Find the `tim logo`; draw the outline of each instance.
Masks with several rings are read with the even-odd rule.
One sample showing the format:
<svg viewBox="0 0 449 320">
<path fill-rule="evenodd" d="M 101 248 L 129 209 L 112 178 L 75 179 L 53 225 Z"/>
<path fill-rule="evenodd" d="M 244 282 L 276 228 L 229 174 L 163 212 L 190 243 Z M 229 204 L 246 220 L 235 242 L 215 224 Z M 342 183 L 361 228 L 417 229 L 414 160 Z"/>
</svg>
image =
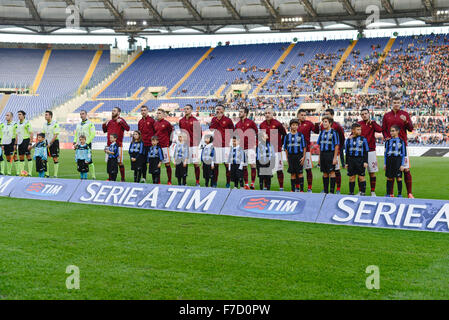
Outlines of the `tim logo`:
<svg viewBox="0 0 449 320">
<path fill-rule="evenodd" d="M 252 213 L 265 214 L 297 214 L 301 213 L 304 206 L 304 200 L 298 199 L 294 199 L 286 197 L 245 197 L 240 200 L 239 209 L 244 211 Z"/>
<path fill-rule="evenodd" d="M 64 186 L 60 184 L 53 184 L 37 182 L 35 183 L 28 184 L 24 191 L 29 194 L 43 196 L 55 196 L 59 194 L 62 190 Z"/>
</svg>

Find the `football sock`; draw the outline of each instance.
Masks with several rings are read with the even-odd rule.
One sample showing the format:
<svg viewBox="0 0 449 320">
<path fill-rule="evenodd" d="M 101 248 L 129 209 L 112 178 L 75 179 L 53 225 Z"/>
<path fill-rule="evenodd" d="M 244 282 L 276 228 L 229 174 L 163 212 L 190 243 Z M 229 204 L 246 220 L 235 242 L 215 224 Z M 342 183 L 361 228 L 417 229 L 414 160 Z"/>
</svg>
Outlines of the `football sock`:
<svg viewBox="0 0 449 320">
<path fill-rule="evenodd" d="M 359 192 L 361 192 L 363 194 L 367 193 L 366 192 L 366 181 L 359 181 L 358 185 L 359 187 Z"/>
<path fill-rule="evenodd" d="M 122 181 L 125 181 L 125 167 L 122 165 L 119 166 L 121 178 Z"/>
<path fill-rule="evenodd" d="M 171 166 L 167 166 L 166 169 L 168 181 L 169 182 L 171 183 L 172 179 L 172 170 Z"/>
<path fill-rule="evenodd" d="M 355 187 L 355 182 L 349 182 L 349 190 L 351 195 L 355 194 L 354 193 Z"/>
<path fill-rule="evenodd" d="M 11 175 L 12 167 L 12 163 L 9 161 L 7 161 L 7 174 L 10 175 Z"/>
<path fill-rule="evenodd" d="M 59 162 L 55 162 L 54 165 L 54 176 L 56 177 L 58 176 L 59 166 Z"/>
<path fill-rule="evenodd" d="M 310 169 L 306 169 L 307 179 L 308 189 L 312 189 L 313 177 L 312 170 Z"/>
<path fill-rule="evenodd" d="M 300 177 L 298 178 L 299 182 L 300 191 L 302 191 L 303 193 L 304 189 L 304 177 Z"/>
<path fill-rule="evenodd" d="M 199 182 L 200 178 L 200 169 L 199 165 L 197 168 L 195 165 L 195 174 L 196 182 Z"/>
<path fill-rule="evenodd" d="M 231 180 L 231 176 L 230 171 L 227 165 L 225 165 L 226 175 L 226 183 L 229 184 L 230 184 Z M 218 167 L 217 170 L 217 175 L 215 175 L 215 182 L 219 181 L 218 180 Z"/>
<path fill-rule="evenodd" d="M 333 179 L 331 176 L 330 181 L 330 193 L 334 193 L 335 192 L 336 178 L 337 177 L 333 177 Z M 339 191 L 339 188 L 338 189 Z"/>
<path fill-rule="evenodd" d="M 389 180 L 388 179 L 386 183 L 387 195 L 389 195 L 393 194 L 393 185 L 394 181 Z"/>
<path fill-rule="evenodd" d="M 33 162 L 32 160 L 28 160 L 28 172 L 31 176 L 32 175 L 33 169 Z"/>
<path fill-rule="evenodd" d="M 376 177 L 370 177 L 370 183 L 371 191 L 374 192 L 376 187 Z"/>
<path fill-rule="evenodd" d="M 14 161 L 14 166 L 16 174 L 16 175 L 20 174 L 21 170 L 20 169 L 20 162 L 17 160 Z"/>
<path fill-rule="evenodd" d="M 323 180 L 323 187 L 324 191 L 326 194 L 329 193 L 329 177 L 324 177 L 322 178 Z"/>
<path fill-rule="evenodd" d="M 340 190 L 341 186 L 341 174 L 340 170 L 336 170 L 335 172 L 336 178 L 335 178 L 336 180 L 337 190 Z"/>
<path fill-rule="evenodd" d="M 255 181 L 256 179 L 256 174 L 257 172 L 256 168 L 251 168 L 251 181 L 253 185 Z"/>
<path fill-rule="evenodd" d="M 284 176 L 283 171 L 277 171 L 277 176 L 279 183 L 280 188 L 283 188 L 284 186 Z"/>
<path fill-rule="evenodd" d="M 406 171 L 408 172 L 404 172 L 404 178 L 406 186 L 407 192 L 408 194 L 412 193 L 412 177 L 410 171 Z"/>
<path fill-rule="evenodd" d="M 398 195 L 402 195 L 402 180 L 397 180 L 397 183 Z"/>
<path fill-rule="evenodd" d="M 23 170 L 24 171 L 25 169 L 25 161 L 23 160 L 21 160 L 18 165 L 19 165 L 18 173 L 21 174 Z"/>
<path fill-rule="evenodd" d="M 96 179 L 96 174 L 95 167 L 94 163 L 92 163 L 89 165 L 90 169 L 91 175 L 93 179 Z"/>
<path fill-rule="evenodd" d="M 5 161 L 1 161 L 0 164 L 0 173 L 5 174 Z"/>
<path fill-rule="evenodd" d="M 248 169 L 245 165 L 245 167 L 243 167 L 243 178 L 246 186 L 248 183 Z"/>
<path fill-rule="evenodd" d="M 291 191 L 295 191 L 295 189 L 296 179 L 291 179 Z"/>
</svg>

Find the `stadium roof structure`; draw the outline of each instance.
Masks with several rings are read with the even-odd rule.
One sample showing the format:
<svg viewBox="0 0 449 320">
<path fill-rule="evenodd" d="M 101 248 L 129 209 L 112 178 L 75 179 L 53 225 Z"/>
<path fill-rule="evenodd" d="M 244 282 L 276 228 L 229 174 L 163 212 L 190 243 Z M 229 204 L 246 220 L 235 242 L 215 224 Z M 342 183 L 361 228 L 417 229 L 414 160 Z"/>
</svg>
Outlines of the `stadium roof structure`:
<svg viewBox="0 0 449 320">
<path fill-rule="evenodd" d="M 8 27 L 21 27 L 36 33 L 49 34 L 67 28 L 67 21 L 72 21 L 70 15 L 75 12 L 74 5 L 79 12 L 79 28 L 88 34 L 101 29 L 111 29 L 118 34 L 180 34 L 177 32 L 213 34 L 231 29 L 235 32 L 273 32 L 334 30 L 338 29 L 361 30 L 367 28 L 367 23 L 378 22 L 379 27 L 399 28 L 415 24 L 420 27 L 449 25 L 449 0 L 0 0 L 0 27 L 5 33 Z"/>
</svg>

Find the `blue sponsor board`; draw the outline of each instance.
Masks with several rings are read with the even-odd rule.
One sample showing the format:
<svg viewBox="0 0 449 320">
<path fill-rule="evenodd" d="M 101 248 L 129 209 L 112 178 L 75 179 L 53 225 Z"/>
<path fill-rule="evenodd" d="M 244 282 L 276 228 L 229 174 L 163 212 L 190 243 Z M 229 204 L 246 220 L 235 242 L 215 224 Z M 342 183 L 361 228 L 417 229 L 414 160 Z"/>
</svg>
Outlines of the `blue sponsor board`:
<svg viewBox="0 0 449 320">
<path fill-rule="evenodd" d="M 387 228 L 430 231 L 449 232 L 449 201 L 424 199 L 411 199 L 379 197 L 366 197 L 334 195 L 327 195 L 325 199 L 317 221 L 321 223 Z"/>
<path fill-rule="evenodd" d="M 201 213 L 219 214 L 221 209 L 225 202 L 229 193 L 229 189 L 161 185 L 130 183 L 124 183 L 101 181 L 82 181 L 70 199 L 70 202 L 106 205 L 126 207 L 148 209 L 176 211 L 183 211 Z"/>
<path fill-rule="evenodd" d="M 7 197 L 9 196 L 11 192 L 14 187 L 22 178 L 22 177 L 1 176 L 0 176 L 0 196 Z"/>
<path fill-rule="evenodd" d="M 315 222 L 319 212 L 321 204 L 324 199 L 324 194 L 316 194 L 269 191 L 240 190 L 234 189 L 229 196 L 228 200 L 222 210 L 221 214 L 229 215 L 275 219 L 311 222 Z"/>
<path fill-rule="evenodd" d="M 68 201 L 74 191 L 80 182 L 79 180 L 69 179 L 52 179 L 25 177 L 15 183 L 14 187 L 10 194 L 11 197 L 17 198 L 36 199 L 58 201 Z"/>
</svg>

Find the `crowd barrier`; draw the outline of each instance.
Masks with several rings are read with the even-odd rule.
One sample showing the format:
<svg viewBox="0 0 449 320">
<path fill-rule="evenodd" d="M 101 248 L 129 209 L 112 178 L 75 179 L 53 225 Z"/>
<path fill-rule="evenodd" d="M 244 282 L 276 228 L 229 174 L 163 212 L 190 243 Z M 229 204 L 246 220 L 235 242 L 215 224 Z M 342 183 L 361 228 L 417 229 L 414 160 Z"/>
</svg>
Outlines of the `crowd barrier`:
<svg viewBox="0 0 449 320">
<path fill-rule="evenodd" d="M 201 213 L 308 222 L 357 226 L 443 232 L 449 232 L 449 200 L 416 199 L 320 194 L 216 188 L 209 188 L 129 183 L 90 180 L 27 178 L 1 176 L 0 181 L 0 197 L 6 197 L 45 200 L 146 209 Z"/>
</svg>

